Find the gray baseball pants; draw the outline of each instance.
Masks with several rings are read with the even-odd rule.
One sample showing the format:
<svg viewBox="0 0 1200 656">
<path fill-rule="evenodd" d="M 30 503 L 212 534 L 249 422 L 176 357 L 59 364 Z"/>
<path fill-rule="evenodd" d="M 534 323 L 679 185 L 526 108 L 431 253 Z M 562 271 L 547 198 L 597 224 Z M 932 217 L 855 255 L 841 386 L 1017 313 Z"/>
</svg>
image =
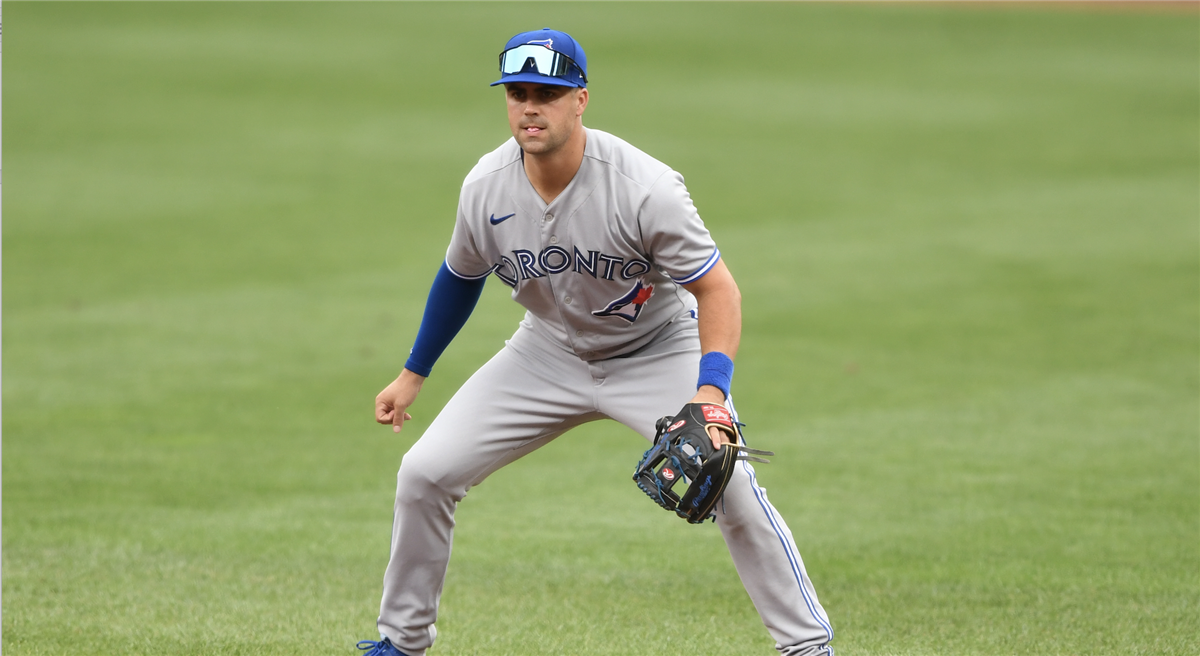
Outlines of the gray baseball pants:
<svg viewBox="0 0 1200 656">
<path fill-rule="evenodd" d="M 700 355 L 697 322 L 686 316 L 664 328 L 652 343 L 628 356 L 589 363 L 538 334 L 523 323 L 504 348 L 464 384 L 405 456 L 399 469 L 390 560 L 386 570 L 378 629 L 409 656 L 423 656 L 436 637 L 435 620 L 450 556 L 456 506 L 469 490 L 495 471 L 546 444 L 576 425 L 610 417 L 652 440 L 656 420 L 686 404 L 694 395 Z M 742 461 L 724 496 L 724 512 L 718 512 L 716 520 L 747 592 L 782 654 L 796 656 L 834 653 L 828 644 L 834 635 L 826 613 L 818 601 L 788 527 L 757 484 L 752 466 Z"/>
</svg>

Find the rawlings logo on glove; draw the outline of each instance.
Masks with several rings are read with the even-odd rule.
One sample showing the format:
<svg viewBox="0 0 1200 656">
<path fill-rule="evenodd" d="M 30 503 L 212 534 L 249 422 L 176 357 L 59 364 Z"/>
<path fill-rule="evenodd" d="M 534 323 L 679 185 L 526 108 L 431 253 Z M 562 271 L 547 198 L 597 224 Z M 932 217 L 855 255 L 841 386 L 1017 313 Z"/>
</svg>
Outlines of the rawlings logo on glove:
<svg viewBox="0 0 1200 656">
<path fill-rule="evenodd" d="M 657 422 L 654 443 L 644 454 L 635 471 L 633 479 L 646 494 L 664 508 L 675 512 L 690 523 L 700 523 L 711 516 L 730 480 L 737 460 L 751 460 L 764 463 L 769 461 L 752 456 L 775 454 L 746 447 L 741 443 L 740 429 L 734 422 L 728 409 L 721 405 L 708 403 L 688 403 L 675 417 L 664 417 Z M 718 449 L 714 447 L 708 431 L 708 427 L 715 427 L 727 435 L 730 441 Z M 672 488 L 682 480 L 688 486 L 681 497 Z"/>
<path fill-rule="evenodd" d="M 701 407 L 706 421 L 717 424 L 724 430 L 729 431 L 733 431 L 733 426 L 731 417 L 729 412 L 725 407 L 713 404 L 703 404 Z"/>
</svg>

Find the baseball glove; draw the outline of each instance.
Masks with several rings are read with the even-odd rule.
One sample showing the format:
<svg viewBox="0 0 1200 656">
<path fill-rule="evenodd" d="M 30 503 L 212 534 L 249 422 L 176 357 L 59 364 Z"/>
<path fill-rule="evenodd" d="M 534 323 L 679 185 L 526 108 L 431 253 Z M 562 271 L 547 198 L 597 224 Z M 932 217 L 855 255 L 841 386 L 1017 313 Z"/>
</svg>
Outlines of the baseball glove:
<svg viewBox="0 0 1200 656">
<path fill-rule="evenodd" d="M 711 516 L 731 478 L 738 460 L 751 460 L 764 463 L 769 461 L 752 456 L 775 455 L 771 452 L 749 449 L 742 443 L 740 425 L 733 421 L 730 411 L 722 405 L 707 403 L 687 403 L 677 415 L 658 419 L 653 446 L 645 452 L 635 471 L 633 479 L 646 494 L 664 508 L 675 512 L 690 523 L 699 524 Z M 731 442 L 714 449 L 707 429 L 713 425 L 726 434 Z M 687 487 L 681 496 L 672 490 L 681 480 Z"/>
</svg>

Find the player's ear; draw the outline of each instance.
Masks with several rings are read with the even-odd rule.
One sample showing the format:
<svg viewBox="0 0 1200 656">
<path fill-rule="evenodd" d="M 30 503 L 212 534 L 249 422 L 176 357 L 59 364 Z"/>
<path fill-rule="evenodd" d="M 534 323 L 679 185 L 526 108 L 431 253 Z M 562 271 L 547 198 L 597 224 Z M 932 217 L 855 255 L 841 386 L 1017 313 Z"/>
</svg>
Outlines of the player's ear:
<svg viewBox="0 0 1200 656">
<path fill-rule="evenodd" d="M 588 103 L 589 96 L 587 88 L 577 88 L 577 117 L 581 117 L 584 112 Z"/>
</svg>

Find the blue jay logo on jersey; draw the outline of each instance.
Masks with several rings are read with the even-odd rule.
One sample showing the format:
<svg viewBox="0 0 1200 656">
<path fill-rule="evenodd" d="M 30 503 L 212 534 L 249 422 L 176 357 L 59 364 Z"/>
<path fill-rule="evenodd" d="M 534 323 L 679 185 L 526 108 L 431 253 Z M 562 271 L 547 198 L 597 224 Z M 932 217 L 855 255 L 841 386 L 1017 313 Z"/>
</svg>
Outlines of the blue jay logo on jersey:
<svg viewBox="0 0 1200 656">
<path fill-rule="evenodd" d="M 644 305 L 653 295 L 654 285 L 645 283 L 644 278 L 639 278 L 631 289 L 621 297 L 613 301 L 604 309 L 592 312 L 595 317 L 615 316 L 632 323 L 637 319 Z"/>
</svg>

